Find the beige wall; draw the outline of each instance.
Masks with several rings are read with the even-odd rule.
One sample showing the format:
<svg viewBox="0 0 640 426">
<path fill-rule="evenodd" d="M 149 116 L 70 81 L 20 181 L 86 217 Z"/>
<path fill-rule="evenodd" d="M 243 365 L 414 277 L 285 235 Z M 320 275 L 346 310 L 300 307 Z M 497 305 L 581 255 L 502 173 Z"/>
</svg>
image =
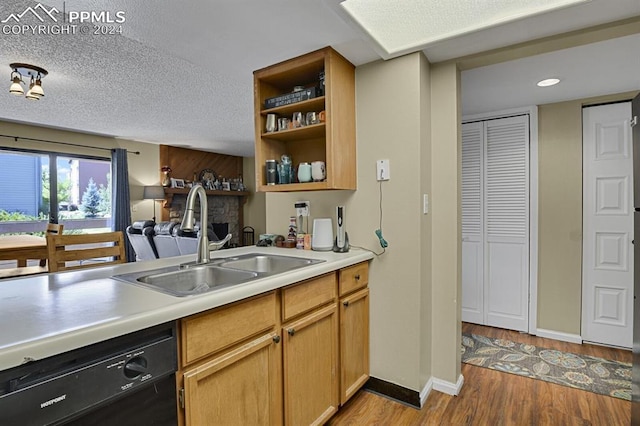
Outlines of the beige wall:
<svg viewBox="0 0 640 426">
<path fill-rule="evenodd" d="M 433 228 L 432 254 L 433 268 L 432 276 L 433 284 L 433 360 L 434 376 L 450 383 L 456 383 L 460 375 L 461 308 L 461 218 L 460 196 L 461 174 L 461 141 L 460 130 L 461 124 L 460 75 L 455 64 L 438 64 L 431 67 L 431 163 L 432 193 L 430 199 Z"/>
<path fill-rule="evenodd" d="M 383 235 L 389 244 L 386 253 L 372 260 L 370 278 L 371 300 L 371 375 L 420 392 L 431 377 L 453 382 L 457 380 L 460 371 L 459 356 L 460 323 L 457 302 L 459 290 L 457 196 L 458 175 L 457 98 L 450 95 L 457 87 L 457 71 L 454 66 L 445 66 L 434 80 L 431 76 L 428 63 L 422 54 L 417 53 L 392 60 L 367 64 L 356 69 L 357 143 L 358 191 L 326 191 L 295 193 L 266 193 L 267 232 L 286 233 L 289 215 L 295 214 L 293 204 L 299 200 L 310 200 L 312 217 L 335 217 L 335 205 L 346 205 L 346 225 L 352 244 L 382 252 L 374 231 L 379 228 L 379 197 L 380 185 L 375 178 L 375 162 L 379 159 L 390 159 L 391 179 L 383 184 Z M 422 194 L 431 192 L 432 182 L 437 182 L 443 187 L 433 195 L 434 216 L 422 214 Z M 430 112 L 435 104 L 444 116 L 453 112 L 453 117 L 442 121 L 432 133 L 433 121 Z M 436 239 L 431 223 L 437 216 L 443 225 Z M 442 147 L 435 156 L 431 141 L 435 134 Z M 434 83 L 441 86 L 437 98 L 430 98 Z M 439 273 L 431 272 L 438 251 Z"/>
<path fill-rule="evenodd" d="M 153 205 L 151 200 L 142 200 L 143 187 L 147 185 L 159 185 L 159 150 L 157 145 L 67 131 L 50 129 L 16 123 L 0 122 L 0 134 L 28 138 L 48 140 L 104 148 L 125 148 L 130 151 L 139 151 L 140 155 L 128 154 L 130 192 L 133 220 L 151 219 L 153 215 Z M 32 141 L 27 141 L 20 139 L 16 142 L 8 138 L 0 138 L 0 147 L 10 147 L 86 155 L 108 158 L 112 155 L 108 151 Z M 157 202 L 156 208 L 157 216 L 160 216 L 161 203 Z"/>
<path fill-rule="evenodd" d="M 387 251 L 371 263 L 370 283 L 371 371 L 373 376 L 416 390 L 422 389 L 419 358 L 422 327 L 420 313 L 421 265 L 419 204 L 420 178 L 420 95 L 418 90 L 420 79 L 420 55 L 416 54 L 385 62 L 377 62 L 356 68 L 356 98 L 358 191 L 327 191 L 296 193 L 268 193 L 266 197 L 267 231 L 277 233 L 286 233 L 288 217 L 294 213 L 293 203 L 298 200 L 310 200 L 312 217 L 331 217 L 335 221 L 335 205 L 346 205 L 346 225 L 351 244 L 366 247 L 381 253 L 381 248 L 374 232 L 379 226 L 379 194 L 380 186 L 375 177 L 376 159 L 389 159 L 392 179 L 382 184 L 383 196 L 383 234 L 389 245 Z"/>
<path fill-rule="evenodd" d="M 539 157 L 538 180 L 539 202 L 538 291 L 538 313 L 537 328 L 580 335 L 581 293 L 582 210 L 582 129 L 581 103 L 577 101 L 552 104 L 543 105 L 538 108 L 538 153 Z"/>
<path fill-rule="evenodd" d="M 581 333 L 582 275 L 582 109 L 584 105 L 630 99 L 637 93 L 633 92 L 538 106 L 539 187 L 538 314 L 537 328 L 578 335 Z"/>
<path fill-rule="evenodd" d="M 266 221 L 265 198 L 265 193 L 257 192 L 255 186 L 256 182 L 255 175 L 255 157 L 243 157 L 243 182 L 249 192 L 251 192 L 244 206 L 244 226 L 250 226 L 254 228 L 254 238 L 256 244 L 260 234 L 266 233 Z"/>
</svg>

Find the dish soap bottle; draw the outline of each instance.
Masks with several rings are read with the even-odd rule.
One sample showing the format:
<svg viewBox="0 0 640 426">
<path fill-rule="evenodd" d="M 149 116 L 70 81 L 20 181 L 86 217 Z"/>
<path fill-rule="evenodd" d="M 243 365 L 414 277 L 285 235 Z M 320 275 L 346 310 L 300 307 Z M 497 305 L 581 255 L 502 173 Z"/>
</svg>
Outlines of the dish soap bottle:
<svg viewBox="0 0 640 426">
<path fill-rule="evenodd" d="M 290 222 L 288 232 L 287 240 L 290 241 L 296 242 L 297 236 L 297 228 L 296 219 L 295 215 L 290 217 Z"/>
</svg>

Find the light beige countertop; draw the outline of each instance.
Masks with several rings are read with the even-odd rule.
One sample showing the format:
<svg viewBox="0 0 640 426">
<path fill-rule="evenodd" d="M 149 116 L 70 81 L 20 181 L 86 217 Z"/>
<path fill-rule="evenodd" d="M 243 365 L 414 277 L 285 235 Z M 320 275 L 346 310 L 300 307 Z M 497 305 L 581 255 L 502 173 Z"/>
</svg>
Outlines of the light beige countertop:
<svg viewBox="0 0 640 426">
<path fill-rule="evenodd" d="M 251 253 L 263 253 L 319 259 L 325 261 L 302 268 L 202 294 L 184 297 L 176 297 L 111 278 L 115 275 L 156 269 L 181 264 L 195 259 L 195 255 L 177 257 L 69 272 L 41 275 L 25 278 L 0 280 L 0 371 L 19 365 L 29 360 L 43 358 L 201 312 L 374 258 L 371 252 L 353 248 L 347 253 L 339 253 L 252 246 L 211 252 L 212 259 Z"/>
</svg>

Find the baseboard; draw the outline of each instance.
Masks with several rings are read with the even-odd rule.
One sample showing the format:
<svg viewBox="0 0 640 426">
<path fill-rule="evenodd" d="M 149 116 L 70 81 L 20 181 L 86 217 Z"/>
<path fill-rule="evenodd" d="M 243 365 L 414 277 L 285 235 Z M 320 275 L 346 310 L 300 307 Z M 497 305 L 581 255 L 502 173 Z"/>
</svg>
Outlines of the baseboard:
<svg viewBox="0 0 640 426">
<path fill-rule="evenodd" d="M 443 380 L 437 378 L 433 378 L 433 389 L 437 391 L 445 393 L 451 395 L 456 396 L 459 394 L 462 387 L 464 383 L 464 377 L 460 374 L 456 383 L 454 383 Z"/>
<path fill-rule="evenodd" d="M 421 409 L 421 394 L 418 392 L 393 383 L 382 380 L 374 377 L 370 377 L 364 386 L 365 389 L 370 391 L 392 399 L 418 409 Z"/>
<path fill-rule="evenodd" d="M 418 392 L 393 383 L 382 380 L 371 376 L 364 385 L 364 389 L 380 395 L 384 396 L 413 407 L 419 409 L 423 406 L 432 389 L 454 396 L 458 395 L 464 383 L 464 378 L 461 374 L 456 383 L 454 383 L 435 378 L 430 378 L 422 390 Z"/>
<path fill-rule="evenodd" d="M 424 406 L 425 403 L 430 393 L 433 388 L 433 378 L 429 378 L 429 379 L 425 386 L 420 393 L 420 407 Z"/>
<path fill-rule="evenodd" d="M 582 344 L 583 341 L 580 335 L 565 333 L 556 331 L 537 328 L 536 331 L 536 336 L 546 338 L 567 342 L 571 343 Z"/>
</svg>

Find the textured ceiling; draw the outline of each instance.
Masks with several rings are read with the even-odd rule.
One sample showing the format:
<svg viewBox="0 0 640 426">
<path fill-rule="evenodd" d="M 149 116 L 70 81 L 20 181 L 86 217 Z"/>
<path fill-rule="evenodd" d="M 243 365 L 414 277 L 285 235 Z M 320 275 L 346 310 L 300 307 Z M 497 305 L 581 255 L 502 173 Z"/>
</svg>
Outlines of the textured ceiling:
<svg viewBox="0 0 640 426">
<path fill-rule="evenodd" d="M 14 121 L 150 142 L 190 147 L 233 155 L 253 156 L 253 70 L 326 46 L 331 45 L 358 66 L 380 58 L 378 49 L 345 14 L 337 0 L 192 0 L 185 2 L 166 0 L 143 2 L 136 0 L 90 1 L 72 1 L 44 0 L 41 4 L 67 11 L 123 11 L 126 17 L 121 35 L 66 34 L 60 35 L 0 34 L 0 81 L 6 81 L 6 89 L 0 88 L 0 120 Z M 595 0 L 585 4 L 513 23 L 427 46 L 423 50 L 432 62 L 587 26 L 640 14 L 640 2 L 636 0 Z M 27 62 L 46 68 L 50 73 L 43 81 L 46 98 L 36 103 L 8 94 L 10 62 Z M 39 4 L 31 1 L 3 0 L 0 4 L 0 21 Z M 29 12 L 20 19 L 20 23 L 42 24 Z M 401 13 L 410 14 L 411 10 L 403 9 L 400 2 L 393 2 Z M 567 14 L 570 8 L 581 13 Z"/>
</svg>

